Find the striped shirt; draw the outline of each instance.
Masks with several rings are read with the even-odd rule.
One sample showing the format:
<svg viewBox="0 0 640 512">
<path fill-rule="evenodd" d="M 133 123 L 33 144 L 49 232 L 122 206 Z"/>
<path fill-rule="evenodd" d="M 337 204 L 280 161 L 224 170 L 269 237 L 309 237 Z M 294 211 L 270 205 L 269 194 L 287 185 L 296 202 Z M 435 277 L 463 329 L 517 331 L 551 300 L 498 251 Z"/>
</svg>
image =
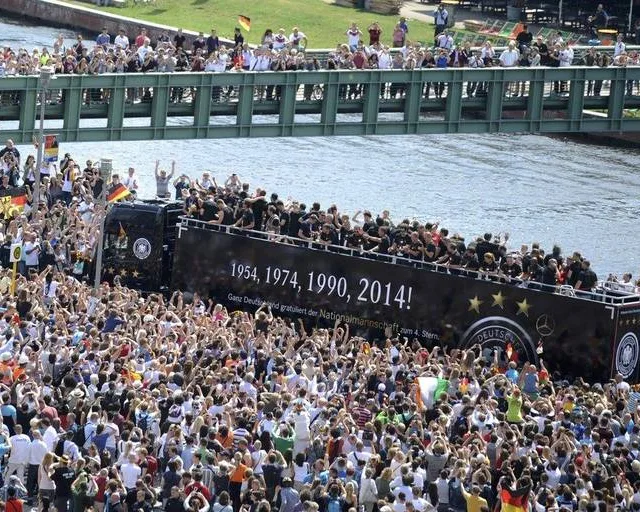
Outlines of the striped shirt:
<svg viewBox="0 0 640 512">
<path fill-rule="evenodd" d="M 357 425 L 360 429 L 364 428 L 365 424 L 371 420 L 373 416 L 370 410 L 363 406 L 357 405 L 352 408 L 351 413 L 352 416 Z"/>
</svg>

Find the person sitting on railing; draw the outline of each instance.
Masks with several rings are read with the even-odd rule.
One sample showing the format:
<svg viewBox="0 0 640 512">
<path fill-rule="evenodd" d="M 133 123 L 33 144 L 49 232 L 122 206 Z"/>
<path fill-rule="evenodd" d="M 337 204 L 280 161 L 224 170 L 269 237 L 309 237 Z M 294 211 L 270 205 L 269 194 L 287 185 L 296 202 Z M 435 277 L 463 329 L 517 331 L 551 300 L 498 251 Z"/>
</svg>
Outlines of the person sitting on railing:
<svg viewBox="0 0 640 512">
<path fill-rule="evenodd" d="M 581 262 L 581 271 L 579 275 L 578 274 L 578 279 L 574 287 L 575 289 L 585 291 L 590 291 L 597 285 L 598 279 L 596 274 L 590 267 L 590 262 L 586 259 Z"/>
</svg>

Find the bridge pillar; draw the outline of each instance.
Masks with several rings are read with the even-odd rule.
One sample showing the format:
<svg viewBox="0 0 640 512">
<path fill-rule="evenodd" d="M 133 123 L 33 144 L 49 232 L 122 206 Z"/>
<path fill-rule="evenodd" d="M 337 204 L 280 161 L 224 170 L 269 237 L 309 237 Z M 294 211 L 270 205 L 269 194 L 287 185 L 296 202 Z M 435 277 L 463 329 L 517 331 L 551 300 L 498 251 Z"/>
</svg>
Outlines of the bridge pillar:
<svg viewBox="0 0 640 512">
<path fill-rule="evenodd" d="M 621 131 L 623 122 L 624 112 L 626 79 L 627 79 L 627 67 L 616 67 L 615 70 L 615 77 L 612 78 L 610 82 L 610 91 L 608 107 L 608 118 L 610 126 L 610 130 L 616 131 Z"/>
<path fill-rule="evenodd" d="M 156 84 L 153 85 L 151 112 L 151 121 L 150 125 L 153 130 L 154 138 L 161 139 L 165 137 L 161 134 L 166 130 L 168 112 L 169 96 L 169 89 L 168 81 L 172 75 L 166 74 L 160 74 L 156 80 Z"/>
<path fill-rule="evenodd" d="M 110 95 L 108 108 L 107 127 L 109 131 L 109 140 L 113 140 L 117 141 L 122 139 L 122 129 L 124 125 L 124 121 L 126 96 L 125 76 L 116 76 L 115 78 L 114 86 L 110 91 Z"/>
<path fill-rule="evenodd" d="M 406 124 L 406 134 L 414 134 L 419 133 L 418 126 L 419 128 L 420 109 L 423 86 L 423 78 L 424 72 L 418 71 L 413 71 L 411 74 L 411 81 L 407 83 L 407 88 L 404 101 L 404 120 Z"/>
<path fill-rule="evenodd" d="M 254 74 L 247 74 L 243 76 L 244 82 L 239 88 L 238 104 L 237 109 L 237 116 L 236 123 L 239 128 L 239 136 L 245 137 L 249 137 L 251 133 L 251 126 L 253 109 L 254 93 Z"/>
<path fill-rule="evenodd" d="M 381 83 L 393 80 L 386 80 L 387 76 L 393 76 L 384 71 L 380 73 L 370 73 L 363 93 L 364 97 L 362 116 L 362 120 L 364 127 L 364 135 L 376 134 L 376 127 L 378 123 L 378 118 L 380 102 L 380 95 Z"/>
<path fill-rule="evenodd" d="M 19 125 L 19 129 L 22 135 L 22 140 L 30 141 L 34 134 L 37 102 L 38 98 L 38 77 L 29 77 L 28 86 L 19 93 L 20 102 Z"/>
<path fill-rule="evenodd" d="M 78 83 L 74 83 L 66 90 L 63 104 L 64 110 L 63 117 L 63 129 L 67 134 L 64 140 L 74 141 L 78 141 L 79 129 L 78 131 L 82 104 L 83 99 L 82 94 L 82 76 L 81 79 Z M 87 89 L 87 93 L 90 94 L 90 89 Z M 121 112 L 119 116 L 123 116 Z"/>
</svg>

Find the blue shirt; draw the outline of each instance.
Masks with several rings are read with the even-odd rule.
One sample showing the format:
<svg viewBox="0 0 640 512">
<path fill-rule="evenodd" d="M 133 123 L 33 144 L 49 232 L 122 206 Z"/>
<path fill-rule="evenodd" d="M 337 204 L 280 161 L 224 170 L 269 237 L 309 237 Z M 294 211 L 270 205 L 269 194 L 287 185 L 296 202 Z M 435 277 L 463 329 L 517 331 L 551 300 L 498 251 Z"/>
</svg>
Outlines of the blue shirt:
<svg viewBox="0 0 640 512">
<path fill-rule="evenodd" d="M 96 40 L 96 44 L 99 45 L 106 45 L 110 44 L 111 40 L 111 39 L 109 34 L 102 34 L 102 33 L 97 36 Z"/>
</svg>

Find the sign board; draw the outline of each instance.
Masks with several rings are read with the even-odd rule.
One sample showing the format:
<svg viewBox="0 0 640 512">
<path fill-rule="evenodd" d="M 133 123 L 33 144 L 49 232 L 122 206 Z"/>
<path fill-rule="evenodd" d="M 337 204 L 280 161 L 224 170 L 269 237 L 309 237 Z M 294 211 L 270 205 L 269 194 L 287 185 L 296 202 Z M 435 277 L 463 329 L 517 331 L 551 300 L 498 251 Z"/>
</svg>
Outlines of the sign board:
<svg viewBox="0 0 640 512">
<path fill-rule="evenodd" d="M 44 136 L 44 162 L 48 164 L 58 161 L 59 151 L 59 146 L 57 136 L 57 134 L 52 134 Z"/>
<path fill-rule="evenodd" d="M 274 315 L 301 317 L 308 325 L 331 329 L 336 321 L 349 324 L 352 331 L 383 340 L 389 335 L 418 341 L 426 347 L 442 346 L 464 349 L 479 345 L 486 354 L 497 354 L 500 359 L 537 362 L 542 357 L 550 371 L 559 370 L 566 376 L 580 376 L 589 381 L 601 381 L 611 377 L 616 322 L 606 304 L 486 280 L 341 254 L 319 248 L 312 249 L 204 229 L 191 228 L 182 232 L 176 243 L 172 288 L 199 294 L 225 304 L 231 310 L 258 308 L 264 301 L 270 304 Z M 620 360 L 629 375 L 633 375 L 638 359 L 633 351 L 635 347 L 628 344 L 620 350 Z"/>
<path fill-rule="evenodd" d="M 18 262 L 21 260 L 22 252 L 22 244 L 20 243 L 16 243 L 11 245 L 10 252 L 10 261 L 11 263 Z"/>
</svg>

